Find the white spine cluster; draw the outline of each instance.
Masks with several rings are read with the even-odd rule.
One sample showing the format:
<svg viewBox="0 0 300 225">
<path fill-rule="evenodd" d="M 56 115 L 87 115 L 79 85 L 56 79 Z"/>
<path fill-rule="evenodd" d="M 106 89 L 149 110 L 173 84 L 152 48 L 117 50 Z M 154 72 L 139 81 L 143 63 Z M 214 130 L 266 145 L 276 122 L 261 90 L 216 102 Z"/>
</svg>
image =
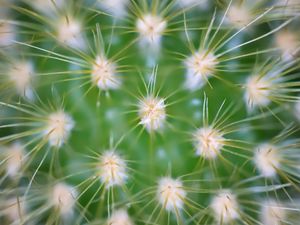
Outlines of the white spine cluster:
<svg viewBox="0 0 300 225">
<path fill-rule="evenodd" d="M 290 60 L 294 58 L 300 51 L 300 39 L 298 34 L 287 30 L 283 30 L 278 32 L 277 31 L 275 38 L 275 43 L 277 47 L 278 47 L 282 54 L 282 57 L 286 60 Z"/>
<path fill-rule="evenodd" d="M 139 18 L 138 19 L 136 23 L 136 29 L 139 34 L 140 38 L 140 45 L 144 48 L 152 49 L 154 51 L 160 48 L 160 45 L 163 33 L 164 33 L 167 26 L 167 22 L 161 17 L 157 15 L 150 14 L 146 14 Z"/>
<path fill-rule="evenodd" d="M 7 147 L 5 152 L 6 158 L 6 171 L 7 175 L 13 178 L 15 178 L 15 177 L 20 171 L 21 166 L 22 166 L 25 155 L 24 156 L 25 151 L 23 146 L 19 143 L 15 143 L 8 147 Z"/>
<path fill-rule="evenodd" d="M 271 101 L 270 99 L 272 88 L 272 82 L 264 77 L 262 77 L 257 75 L 255 76 L 250 76 L 247 80 L 245 86 L 245 90 L 244 99 L 247 105 L 248 109 L 250 111 L 257 107 L 263 107 L 269 105 Z"/>
<path fill-rule="evenodd" d="M 101 182 L 103 182 L 106 186 L 106 188 L 109 188 L 113 186 L 119 186 L 124 185 L 128 177 L 127 170 L 126 165 L 127 167 L 125 160 L 123 159 L 114 151 L 109 150 L 109 151 L 104 152 L 100 159 L 99 165 L 98 167 L 99 171 L 99 175 Z"/>
<path fill-rule="evenodd" d="M 113 212 L 111 216 L 108 220 L 106 224 L 107 225 L 132 225 L 134 224 L 130 218 L 126 210 L 122 209 L 120 209 L 118 210 Z"/>
<path fill-rule="evenodd" d="M 98 4 L 100 7 L 100 8 L 104 10 L 108 13 L 117 18 L 123 18 L 127 13 L 127 8 L 129 1 L 130 0 L 98 0 Z"/>
<path fill-rule="evenodd" d="M 24 216 L 25 214 L 25 203 L 23 198 L 11 197 L 4 202 L 3 201 L 4 206 L 3 204 L 4 211 L 2 212 L 7 219 L 13 223 L 14 222 L 20 221 Z"/>
<path fill-rule="evenodd" d="M 224 139 L 222 134 L 217 130 L 211 127 L 204 127 L 199 129 L 198 129 L 194 135 L 196 151 L 196 154 L 201 156 L 207 159 L 213 159 L 217 157 L 221 150 L 224 145 L 224 143 L 225 139 Z"/>
<path fill-rule="evenodd" d="M 286 217 L 286 212 L 284 208 L 281 204 L 274 200 L 269 200 L 264 203 L 263 204 L 261 214 L 261 220 L 262 224 L 267 225 L 282 225 Z"/>
<path fill-rule="evenodd" d="M 211 208 L 213 211 L 215 215 L 216 220 L 222 223 L 227 223 L 231 222 L 231 221 L 239 218 L 239 212 L 238 214 L 239 208 L 238 203 L 235 195 L 230 192 L 232 191 L 226 190 L 222 190 L 221 192 L 216 195 L 213 199 L 211 203 Z"/>
<path fill-rule="evenodd" d="M 164 99 L 156 97 L 150 96 L 148 96 L 139 102 L 139 110 L 140 124 L 144 125 L 144 126 L 148 132 L 152 131 L 157 130 L 163 127 L 166 119 L 166 113 Z"/>
<path fill-rule="evenodd" d="M 81 22 L 72 17 L 72 16 L 67 15 L 63 17 L 55 24 L 56 30 L 56 37 L 59 42 L 69 47 L 76 49 L 83 50 L 85 47 L 85 42 L 84 37 L 82 33 L 82 27 Z"/>
<path fill-rule="evenodd" d="M 77 194 L 75 189 L 72 187 L 63 183 L 59 183 L 54 186 L 49 200 L 55 208 L 59 210 L 60 215 L 65 216 L 70 216 L 73 212 L 76 201 L 75 200 Z"/>
<path fill-rule="evenodd" d="M 268 178 L 274 177 L 277 173 L 278 168 L 279 170 L 281 158 L 279 151 L 275 146 L 268 144 L 262 144 L 256 148 L 254 158 L 254 162 L 260 173 L 265 177 L 270 177 Z"/>
<path fill-rule="evenodd" d="M 71 132 L 74 127 L 74 122 L 72 118 L 67 114 L 61 110 L 56 112 L 52 113 L 48 116 L 46 125 L 43 132 L 44 136 L 48 141 L 50 146 L 60 147 L 66 142 L 69 137 Z"/>
<path fill-rule="evenodd" d="M 107 59 L 103 56 L 98 56 L 96 59 L 92 69 L 92 80 L 93 84 L 100 88 L 102 90 L 117 89 L 120 85 L 120 79 L 117 75 L 117 69 L 115 64 Z"/>
<path fill-rule="evenodd" d="M 190 90 L 195 90 L 199 89 L 205 85 L 210 77 L 212 76 L 215 70 L 215 68 L 218 63 L 216 58 L 213 53 L 204 51 L 200 51 L 195 53 L 189 57 L 184 61 L 184 63 L 186 70 L 186 78 L 185 87 Z"/>
<path fill-rule="evenodd" d="M 7 73 L 9 81 L 12 82 L 18 94 L 21 96 L 28 97 L 26 98 L 31 99 L 33 98 L 32 87 L 32 82 L 34 78 L 34 74 L 35 74 L 32 62 L 28 61 L 15 61 L 8 70 Z"/>
<path fill-rule="evenodd" d="M 232 24 L 238 29 L 239 29 L 247 25 L 252 21 L 253 17 L 250 10 L 249 11 L 249 6 L 244 5 L 240 4 L 242 5 L 234 5 L 230 6 L 230 7 L 227 14 L 227 18 L 231 24 Z"/>
<path fill-rule="evenodd" d="M 176 211 L 182 209 L 184 204 L 184 200 L 186 196 L 186 192 L 184 189 L 182 182 L 178 179 L 173 179 L 169 177 L 164 177 L 160 179 L 158 183 L 157 196 L 159 202 L 165 210 L 170 211 Z"/>
</svg>

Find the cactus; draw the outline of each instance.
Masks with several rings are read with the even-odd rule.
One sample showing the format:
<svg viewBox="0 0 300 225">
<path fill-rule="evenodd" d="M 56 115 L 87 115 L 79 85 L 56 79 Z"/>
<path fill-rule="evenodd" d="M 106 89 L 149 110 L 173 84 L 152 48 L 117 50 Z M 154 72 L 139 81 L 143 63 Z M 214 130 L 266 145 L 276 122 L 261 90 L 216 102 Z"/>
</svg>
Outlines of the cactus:
<svg viewBox="0 0 300 225">
<path fill-rule="evenodd" d="M 300 2 L 296 0 L 224 0 L 220 1 L 190 0 L 0 0 L 0 67 L 1 71 L 0 100 L 0 224 L 25 225 L 105 224 L 110 225 L 185 225 L 231 224 L 258 225 L 297 225 L 300 218 L 300 95 L 299 32 Z"/>
</svg>

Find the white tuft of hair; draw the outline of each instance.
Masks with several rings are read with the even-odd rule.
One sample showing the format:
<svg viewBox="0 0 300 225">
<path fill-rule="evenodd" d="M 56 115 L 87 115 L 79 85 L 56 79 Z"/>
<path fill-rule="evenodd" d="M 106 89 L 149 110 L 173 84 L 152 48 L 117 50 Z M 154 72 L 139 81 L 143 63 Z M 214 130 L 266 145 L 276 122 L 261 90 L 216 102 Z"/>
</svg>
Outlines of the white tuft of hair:
<svg viewBox="0 0 300 225">
<path fill-rule="evenodd" d="M 166 113 L 164 99 L 156 97 L 150 96 L 148 96 L 140 101 L 139 104 L 139 111 L 138 111 L 140 119 L 140 124 L 141 124 L 145 127 L 148 132 L 154 131 L 162 128 L 164 125 L 166 118 Z"/>
<path fill-rule="evenodd" d="M 286 211 L 282 205 L 278 202 L 272 199 L 266 201 L 262 204 L 261 215 L 261 220 L 262 224 L 267 225 L 280 225 L 282 224 L 286 217 Z"/>
<path fill-rule="evenodd" d="M 184 200 L 186 196 L 186 192 L 184 189 L 182 182 L 178 179 L 174 179 L 170 177 L 164 177 L 160 179 L 158 183 L 157 196 L 159 202 L 165 210 L 170 211 L 176 211 L 182 209 L 184 204 Z"/>
<path fill-rule="evenodd" d="M 114 151 L 113 150 L 109 150 L 107 151 L 106 151 L 101 155 L 100 160 L 98 167 L 99 171 L 99 176 L 101 180 L 106 186 L 106 188 L 109 188 L 113 186 L 120 186 L 125 184 L 127 180 L 128 176 L 127 171 L 126 164 L 125 160 Z"/>
<path fill-rule="evenodd" d="M 213 198 L 210 206 L 214 213 L 216 220 L 222 223 L 228 223 L 234 220 L 239 218 L 239 206 L 235 195 L 229 190 L 222 190 Z"/>
<path fill-rule="evenodd" d="M 49 200 L 54 207 L 58 210 L 61 216 L 69 216 L 73 214 L 73 212 L 76 201 L 75 199 L 77 194 L 75 189 L 72 187 L 63 183 L 57 183 L 53 188 L 51 195 Z"/>
<path fill-rule="evenodd" d="M 278 148 L 272 145 L 268 144 L 262 144 L 256 148 L 254 158 L 254 162 L 260 173 L 265 177 L 271 177 L 269 178 L 276 176 L 277 172 L 277 171 L 280 167 L 280 163 L 281 157 Z"/>
<path fill-rule="evenodd" d="M 60 110 L 61 111 L 54 112 L 49 115 L 47 119 L 47 122 L 43 132 L 44 136 L 48 141 L 50 146 L 59 147 L 61 147 L 68 139 L 72 130 L 73 129 L 75 124 L 71 116 L 65 113 L 64 111 Z"/>
<path fill-rule="evenodd" d="M 10 67 L 7 72 L 7 75 L 10 82 L 12 82 L 18 94 L 29 99 L 33 99 L 33 96 L 32 85 L 35 75 L 33 64 L 31 61 L 27 61 L 24 60 L 20 61 L 15 61 Z"/>
<path fill-rule="evenodd" d="M 165 20 L 161 17 L 157 15 L 151 14 L 145 14 L 138 18 L 136 24 L 136 29 L 139 35 L 139 41 L 140 47 L 144 50 L 142 51 L 147 50 L 144 54 L 149 54 L 149 57 L 155 56 L 159 53 L 162 37 L 167 27 L 167 21 Z"/>
<path fill-rule="evenodd" d="M 224 145 L 224 143 L 225 139 L 224 139 L 222 134 L 217 130 L 211 127 L 204 127 L 199 129 L 198 129 L 194 135 L 196 151 L 196 154 L 208 159 L 213 159 L 217 157 L 220 153 L 221 150 Z"/>
<path fill-rule="evenodd" d="M 196 90 L 201 88 L 207 83 L 209 78 L 214 74 L 215 68 L 218 63 L 216 58 L 213 53 L 204 51 L 198 51 L 192 55 L 187 58 L 184 62 L 185 67 L 186 71 L 186 76 L 185 87 L 191 91 Z"/>
<path fill-rule="evenodd" d="M 96 86 L 102 90 L 105 90 L 116 89 L 120 86 L 121 82 L 120 79 L 117 74 L 117 69 L 115 64 L 103 56 L 97 56 L 96 59 L 92 69 L 92 81 Z"/>
<path fill-rule="evenodd" d="M 122 209 L 117 209 L 119 210 L 114 211 L 111 216 L 108 220 L 106 224 L 107 225 L 134 225 L 134 224 L 128 214 L 126 210 Z"/>
</svg>

